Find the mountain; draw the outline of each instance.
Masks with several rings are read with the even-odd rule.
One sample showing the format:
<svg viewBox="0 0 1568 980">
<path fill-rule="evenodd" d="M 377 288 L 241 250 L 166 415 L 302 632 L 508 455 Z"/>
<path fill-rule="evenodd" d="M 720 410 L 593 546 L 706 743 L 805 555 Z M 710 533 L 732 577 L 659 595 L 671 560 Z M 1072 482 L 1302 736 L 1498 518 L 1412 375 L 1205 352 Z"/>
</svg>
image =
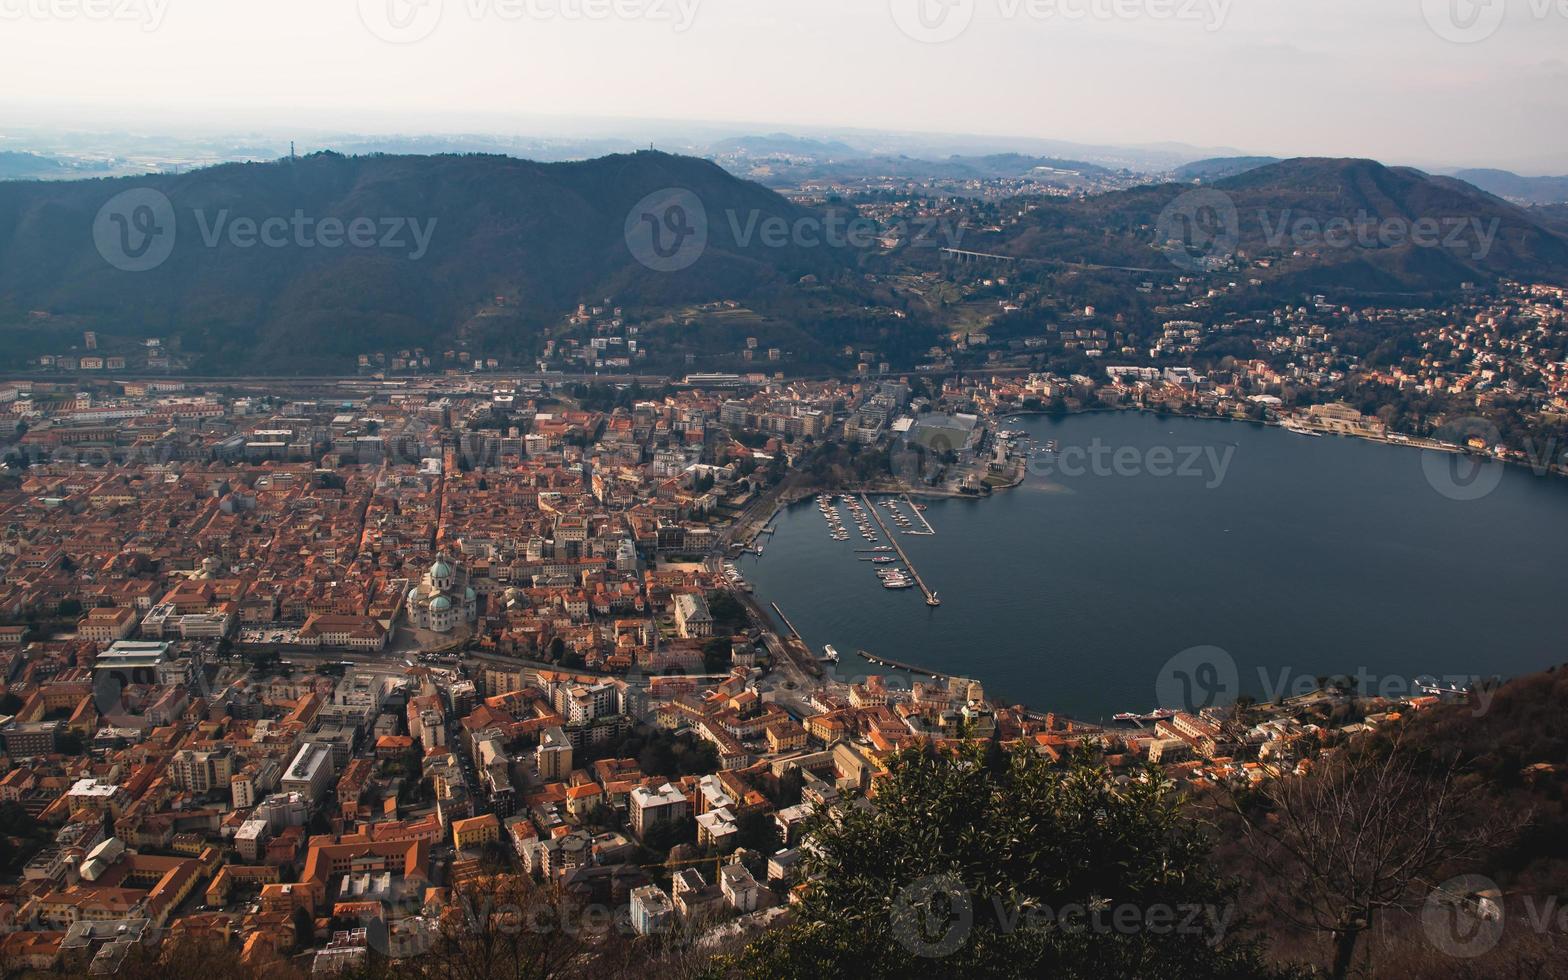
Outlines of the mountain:
<svg viewBox="0 0 1568 980">
<path fill-rule="evenodd" d="M 1520 204 L 1545 205 L 1568 203 L 1568 176 L 1525 177 L 1508 171 L 1492 169 L 1471 169 L 1456 172 L 1453 176 L 1487 192 Z"/>
<path fill-rule="evenodd" d="M 1435 177 L 1411 168 L 1391 168 L 1367 159 L 1298 159 L 1258 168 L 1214 184 L 1237 202 L 1243 247 L 1259 252 L 1274 251 L 1281 255 L 1281 278 L 1293 279 L 1301 288 L 1363 289 L 1374 292 L 1446 292 L 1467 281 L 1488 282 L 1502 277 L 1562 281 L 1568 276 L 1568 241 L 1521 208 L 1452 178 Z M 1312 229 L 1345 220 L 1364 229 L 1348 248 L 1332 244 Z M 1429 230 L 1421 241 L 1423 224 Z"/>
<path fill-rule="evenodd" d="M 1233 212 L 1234 227 L 1223 230 L 1220 259 L 1234 253 L 1270 261 L 1268 267 L 1250 272 L 1283 294 L 1449 294 L 1466 282 L 1490 282 L 1502 277 L 1568 282 L 1568 240 L 1526 210 L 1452 178 L 1436 177 L 1408 168 L 1389 168 L 1371 160 L 1302 158 L 1259 167 L 1200 188 L 1177 184 L 1147 186 L 1078 200 L 1045 200 L 1014 228 L 997 235 L 967 239 L 965 247 L 1040 260 L 1111 265 L 1170 272 L 1193 267 L 1170 241 L 1191 221 L 1213 220 L 1218 207 Z"/>
<path fill-rule="evenodd" d="M 1260 156 L 1243 156 L 1205 159 L 1186 164 L 1177 168 L 1174 172 L 1175 178 L 1182 181 L 1212 181 L 1240 174 L 1251 170 L 1281 162 L 1279 158 Z"/>
<path fill-rule="evenodd" d="M 735 297 L 762 300 L 787 293 L 807 274 L 829 282 L 855 261 L 846 249 L 808 248 L 766 240 L 756 229 L 773 218 L 792 223 L 810 214 L 758 185 L 737 179 L 710 162 L 653 151 L 580 162 L 543 164 L 498 156 L 345 156 L 327 153 L 269 163 L 227 164 L 183 174 L 128 179 L 0 184 L 0 333 L 12 353 L 50 341 L 49 331 L 172 338 L 210 367 L 301 370 L 342 364 L 359 352 L 485 340 L 484 349 L 526 356 L 546 326 L 580 304 L 612 296 L 618 306 L 655 308 Z M 148 271 L 121 271 L 95 246 L 95 219 L 110 200 L 131 189 L 165 196 L 173 210 L 173 246 L 165 261 Z M 686 269 L 655 272 L 633 256 L 627 225 L 646 230 L 632 211 L 646 196 L 668 188 L 682 188 L 706 210 L 708 246 Z M 99 223 L 111 257 L 126 240 L 139 246 L 155 212 L 146 210 Z M 355 247 L 340 238 L 353 222 L 368 219 L 375 230 Z M 331 220 L 342 224 L 328 244 L 315 241 L 316 223 Z M 256 223 L 270 219 L 275 246 L 258 242 Z M 302 235 L 290 224 L 296 215 L 308 223 Z"/>
<path fill-rule="evenodd" d="M 58 160 L 28 152 L 10 151 L 0 151 L 0 180 L 27 179 L 36 179 L 62 176 L 69 173 L 68 168 Z"/>
</svg>

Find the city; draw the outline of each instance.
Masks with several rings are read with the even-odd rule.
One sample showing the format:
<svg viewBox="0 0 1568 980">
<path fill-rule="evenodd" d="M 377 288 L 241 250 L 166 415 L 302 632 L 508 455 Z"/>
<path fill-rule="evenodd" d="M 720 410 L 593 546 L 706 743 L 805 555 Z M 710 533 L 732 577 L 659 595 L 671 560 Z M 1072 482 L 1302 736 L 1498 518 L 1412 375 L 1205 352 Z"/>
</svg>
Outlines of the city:
<svg viewBox="0 0 1568 980">
<path fill-rule="evenodd" d="M 1568 527 L 1568 130 L 1568 0 L 1234 3 L 1222 0 L 307 0 L 0 0 L 0 681 L 0 980 L 614 980 L 1146 980 L 1491 980 L 1568 977 L 1568 662 L 1561 596 Z"/>
<path fill-rule="evenodd" d="M 826 472 L 868 491 L 923 495 L 1005 492 L 1023 461 L 1000 425 L 1013 412 L 1117 407 L 1240 416 L 1392 440 L 1385 413 L 1293 411 L 1352 383 L 1331 345 L 1336 325 L 1375 313 L 1323 308 L 1279 317 L 1254 358 L 1223 375 L 1111 365 L 1103 378 L 1019 372 L 1010 365 L 931 386 L 918 376 L 810 382 L 718 376 L 658 384 L 517 380 L 481 373 L 307 382 L 11 381 L 0 392 L 15 429 L 3 503 L 8 570 L 0 597 L 5 757 L 0 802 L 30 821 L 14 852 L 6 954 L 33 968 L 113 974 L 138 945 L 190 935 L 243 937 L 241 961 L 251 968 L 314 957 L 315 968 L 425 953 L 464 886 L 502 870 L 618 911 L 627 935 L 739 936 L 766 929 L 801 888 L 802 835 L 815 814 L 868 799 L 895 755 L 921 744 L 993 743 L 1057 761 L 1088 751 L 1111 775 L 1156 766 L 1177 783 L 1203 787 L 1289 778 L 1326 747 L 1472 691 L 1429 689 L 1371 698 L 1343 681 L 1266 704 L 1155 711 L 1109 726 L 1027 709 L 967 678 L 827 670 L 787 624 L 764 611 L 727 559 L 761 545 L 777 508 L 816 493 Z M 1562 342 L 1562 291 L 1506 292 L 1472 322 L 1430 329 L 1454 353 L 1355 377 L 1360 385 L 1563 407 L 1565 363 L 1541 357 Z M 870 460 L 921 449 L 913 470 L 858 473 L 824 463 L 851 446 Z M 868 541 L 919 531 L 890 503 L 890 518 L 857 518 Z M 1210 332 L 1167 326 L 1165 338 L 1196 349 Z M 1449 447 L 1522 459 L 1524 446 Z"/>
</svg>

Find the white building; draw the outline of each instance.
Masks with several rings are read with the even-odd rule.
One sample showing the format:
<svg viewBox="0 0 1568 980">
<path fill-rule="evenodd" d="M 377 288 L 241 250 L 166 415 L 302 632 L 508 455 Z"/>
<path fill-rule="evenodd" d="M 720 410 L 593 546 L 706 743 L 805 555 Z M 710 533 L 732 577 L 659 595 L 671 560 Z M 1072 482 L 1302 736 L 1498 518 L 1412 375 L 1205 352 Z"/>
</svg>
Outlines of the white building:
<svg viewBox="0 0 1568 980">
<path fill-rule="evenodd" d="M 541 733 L 539 743 L 536 750 L 536 763 L 539 774 L 542 779 L 553 782 L 562 780 L 571 773 L 573 762 L 573 747 L 565 731 L 558 726 L 547 728 Z"/>
<path fill-rule="evenodd" d="M 332 746 L 320 743 L 305 743 L 291 762 L 281 781 L 281 790 L 286 793 L 299 793 L 313 805 L 321 801 L 335 776 Z"/>
<path fill-rule="evenodd" d="M 235 835 L 234 842 L 236 849 L 243 859 L 252 864 L 260 863 L 267 841 L 270 836 L 270 826 L 266 819 L 250 819 L 241 824 Z"/>
<path fill-rule="evenodd" d="M 737 863 L 728 865 L 722 868 L 719 875 L 721 891 L 727 904 L 735 911 L 745 913 L 756 911 L 762 889 L 751 873 L 742 865 Z"/>
<path fill-rule="evenodd" d="M 632 890 L 630 897 L 630 920 L 635 931 L 642 936 L 666 933 L 673 924 L 675 913 L 674 906 L 669 896 L 657 885 L 648 885 Z"/>
<path fill-rule="evenodd" d="M 643 787 L 634 788 L 630 796 L 632 824 L 634 830 L 640 836 L 657 827 L 683 819 L 689 814 L 690 806 L 684 795 L 672 784 L 666 783 L 656 791 Z"/>
</svg>

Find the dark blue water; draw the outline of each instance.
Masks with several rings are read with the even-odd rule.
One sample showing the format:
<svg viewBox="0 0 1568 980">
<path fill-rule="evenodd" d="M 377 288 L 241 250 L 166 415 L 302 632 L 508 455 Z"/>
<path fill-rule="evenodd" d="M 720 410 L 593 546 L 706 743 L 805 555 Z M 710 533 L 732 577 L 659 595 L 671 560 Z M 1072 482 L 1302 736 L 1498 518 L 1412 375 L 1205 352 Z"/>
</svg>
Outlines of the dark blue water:
<svg viewBox="0 0 1568 980">
<path fill-rule="evenodd" d="M 1092 719 L 1171 702 L 1161 679 L 1173 655 L 1210 644 L 1233 658 L 1242 692 L 1265 697 L 1322 675 L 1357 674 L 1396 693 L 1416 677 L 1512 676 L 1568 661 L 1568 612 L 1563 573 L 1568 534 L 1568 482 L 1509 467 L 1491 492 L 1470 501 L 1430 475 L 1420 450 L 1331 437 L 1316 438 L 1240 423 L 1107 413 L 1056 419 L 1034 418 L 1010 426 L 1059 443 L 1064 451 L 1020 486 L 985 499 L 932 501 L 926 514 L 938 535 L 897 538 L 944 604 L 929 610 L 918 591 L 885 591 L 854 549 L 871 546 L 852 530 L 850 542 L 833 542 L 813 499 L 782 514 L 762 556 L 739 562 L 762 601 L 777 601 L 814 650 L 830 642 L 844 655 L 843 676 L 879 672 L 854 655 L 857 649 L 982 681 L 992 699 Z"/>
</svg>

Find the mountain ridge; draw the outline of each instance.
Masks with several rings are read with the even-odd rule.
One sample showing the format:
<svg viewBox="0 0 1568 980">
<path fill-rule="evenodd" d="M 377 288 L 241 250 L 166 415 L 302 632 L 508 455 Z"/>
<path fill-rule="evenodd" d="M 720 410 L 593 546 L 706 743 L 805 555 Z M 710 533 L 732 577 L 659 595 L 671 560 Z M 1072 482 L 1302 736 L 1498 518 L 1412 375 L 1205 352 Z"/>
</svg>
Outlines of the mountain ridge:
<svg viewBox="0 0 1568 980">
<path fill-rule="evenodd" d="M 491 327 L 516 332 L 512 353 L 526 352 L 525 337 L 587 299 L 612 295 L 651 305 L 705 301 L 778 289 L 806 275 L 836 276 L 851 258 L 826 248 L 769 247 L 756 237 L 738 242 L 734 230 L 754 218 L 793 222 L 809 214 L 760 185 L 737 179 L 710 161 L 646 151 L 572 163 L 537 163 L 492 155 L 380 156 L 347 157 L 328 153 L 270 163 L 223 164 L 182 174 L 105 180 L 0 183 L 0 324 L 25 330 L 41 311 L 77 330 L 184 337 L 188 346 L 224 361 L 282 362 L 284 356 L 339 361 L 364 350 L 446 343 L 476 314 L 499 304 L 507 310 Z M 132 274 L 113 267 L 94 247 L 94 216 L 114 195 L 142 187 L 167 197 L 176 218 L 175 243 L 166 261 L 151 270 Z M 691 267 L 663 273 L 643 266 L 627 246 L 627 217 L 641 198 L 667 188 L 683 189 L 704 203 L 709 214 L 707 247 Z M 236 245 L 235 230 L 301 213 L 313 221 L 418 221 L 434 228 L 416 262 L 412 235 L 403 250 L 340 247 Z"/>
<path fill-rule="evenodd" d="M 1524 209 L 1461 181 L 1358 158 L 1295 158 L 1246 170 L 1199 187 L 1177 183 L 1146 185 L 1076 201 L 1044 200 L 1017 232 L 992 237 L 976 248 L 1020 257 L 1132 267 L 1162 266 L 1161 223 L 1187 206 L 1212 208 L 1220 193 L 1235 223 L 1225 253 L 1273 257 L 1263 279 L 1283 293 L 1351 291 L 1372 294 L 1457 294 L 1465 282 L 1488 282 L 1507 277 L 1568 281 L 1568 240 Z M 1348 243 L 1325 238 L 1326 232 L 1342 224 L 1354 230 Z"/>
</svg>

